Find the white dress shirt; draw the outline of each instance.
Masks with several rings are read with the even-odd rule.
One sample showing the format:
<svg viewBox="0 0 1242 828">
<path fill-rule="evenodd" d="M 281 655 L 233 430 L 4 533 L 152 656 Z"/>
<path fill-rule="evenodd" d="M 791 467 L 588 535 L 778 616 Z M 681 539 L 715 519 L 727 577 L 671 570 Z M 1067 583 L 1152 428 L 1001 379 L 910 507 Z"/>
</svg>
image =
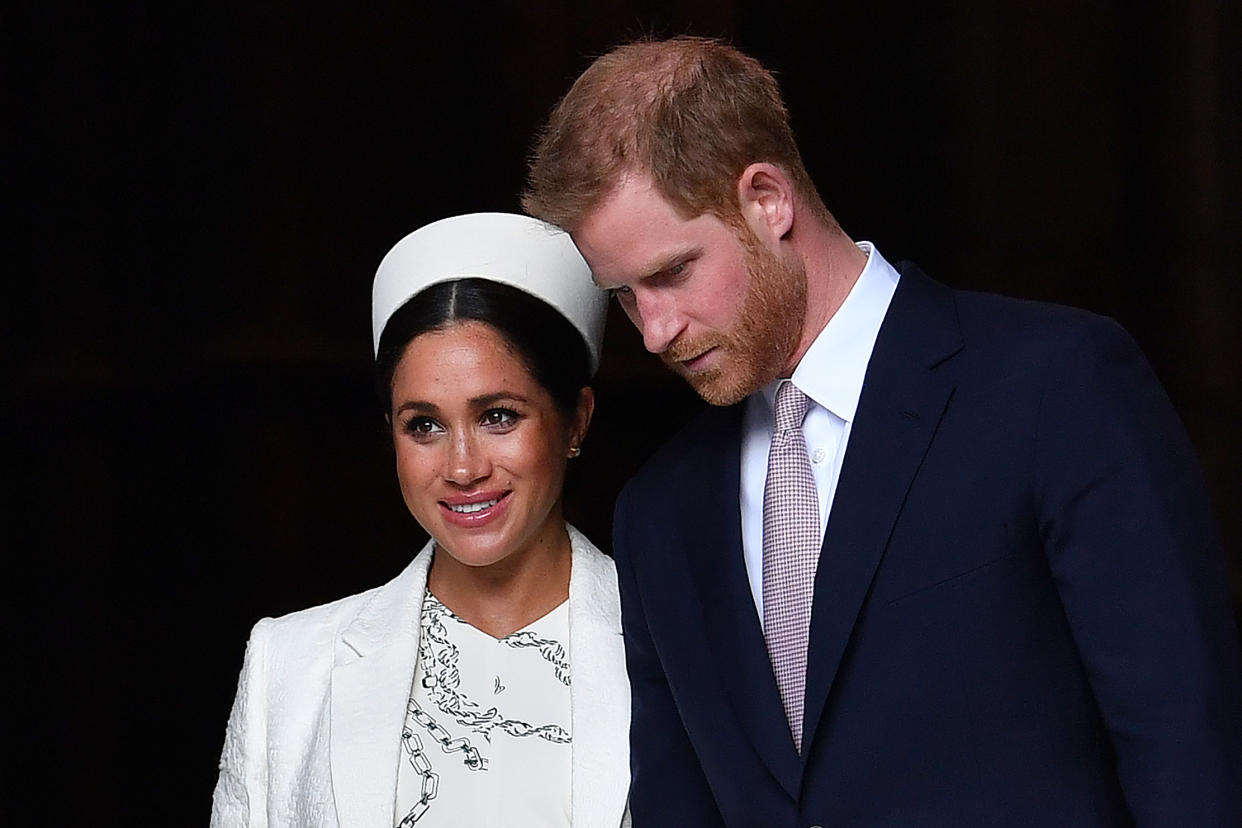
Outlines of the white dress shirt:
<svg viewBox="0 0 1242 828">
<path fill-rule="evenodd" d="M 821 537 L 826 528 L 850 433 L 874 344 L 900 276 L 870 242 L 861 241 L 857 246 L 868 255 L 867 262 L 849 295 L 811 345 L 792 374 L 791 381 L 813 401 L 802 427 L 818 492 Z M 761 622 L 763 617 L 762 579 L 763 521 L 763 497 L 774 418 L 774 399 L 779 379 L 748 397 L 745 410 L 742 439 L 740 501 L 744 557 L 753 600 Z"/>
</svg>

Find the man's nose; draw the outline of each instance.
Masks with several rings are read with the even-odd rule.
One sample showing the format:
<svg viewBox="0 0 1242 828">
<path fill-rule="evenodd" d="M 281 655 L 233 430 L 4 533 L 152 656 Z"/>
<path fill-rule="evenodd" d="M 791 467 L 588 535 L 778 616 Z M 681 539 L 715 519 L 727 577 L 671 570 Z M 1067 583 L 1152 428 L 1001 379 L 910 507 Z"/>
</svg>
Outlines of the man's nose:
<svg viewBox="0 0 1242 828">
<path fill-rule="evenodd" d="M 631 317 L 642 335 L 644 346 L 650 352 L 656 354 L 663 353 L 682 330 L 684 322 L 675 304 L 666 297 L 657 296 L 654 291 L 636 291 L 635 295 L 634 312 Z"/>
</svg>

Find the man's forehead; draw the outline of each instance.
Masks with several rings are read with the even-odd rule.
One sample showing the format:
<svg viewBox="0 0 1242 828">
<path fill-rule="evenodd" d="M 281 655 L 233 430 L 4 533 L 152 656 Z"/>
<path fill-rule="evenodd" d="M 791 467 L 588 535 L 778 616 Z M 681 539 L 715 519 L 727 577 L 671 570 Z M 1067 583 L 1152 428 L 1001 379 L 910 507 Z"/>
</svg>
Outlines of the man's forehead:
<svg viewBox="0 0 1242 828">
<path fill-rule="evenodd" d="M 591 268 L 596 283 L 605 289 L 630 284 L 667 269 L 711 242 L 724 228 L 718 219 L 706 214 L 693 218 L 686 218 L 660 193 L 648 175 L 631 175 L 586 215 L 570 235 Z"/>
<path fill-rule="evenodd" d="M 588 246 L 603 248 L 617 244 L 622 237 L 641 233 L 646 236 L 667 231 L 686 221 L 669 201 L 657 189 L 648 175 L 627 175 L 590 209 L 584 215 L 570 236 L 576 241 L 583 239 Z"/>
</svg>

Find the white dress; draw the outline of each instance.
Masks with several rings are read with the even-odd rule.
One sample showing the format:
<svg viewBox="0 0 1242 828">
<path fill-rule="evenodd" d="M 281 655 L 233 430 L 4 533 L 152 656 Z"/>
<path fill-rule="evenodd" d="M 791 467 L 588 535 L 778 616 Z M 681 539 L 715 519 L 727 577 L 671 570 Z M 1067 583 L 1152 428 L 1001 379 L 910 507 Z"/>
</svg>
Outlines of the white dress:
<svg viewBox="0 0 1242 828">
<path fill-rule="evenodd" d="M 396 828 L 497 825 L 569 826 L 571 814 L 571 720 L 568 601 L 526 627 L 499 640 L 465 622 L 428 592 L 421 608 L 418 658 L 404 721 L 395 808 Z"/>
</svg>

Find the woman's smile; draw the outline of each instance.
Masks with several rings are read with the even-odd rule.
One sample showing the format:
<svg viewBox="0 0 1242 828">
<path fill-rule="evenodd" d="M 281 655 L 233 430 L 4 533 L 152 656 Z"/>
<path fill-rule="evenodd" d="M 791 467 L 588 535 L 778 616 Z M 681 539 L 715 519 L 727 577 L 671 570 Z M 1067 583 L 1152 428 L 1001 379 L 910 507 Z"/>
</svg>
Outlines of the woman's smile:
<svg viewBox="0 0 1242 828">
<path fill-rule="evenodd" d="M 444 512 L 444 519 L 451 524 L 464 528 L 472 528 L 484 526 L 501 516 L 506 510 L 509 501 L 510 491 L 501 493 L 484 493 L 472 495 L 462 495 L 446 498 L 439 502 Z"/>
</svg>

